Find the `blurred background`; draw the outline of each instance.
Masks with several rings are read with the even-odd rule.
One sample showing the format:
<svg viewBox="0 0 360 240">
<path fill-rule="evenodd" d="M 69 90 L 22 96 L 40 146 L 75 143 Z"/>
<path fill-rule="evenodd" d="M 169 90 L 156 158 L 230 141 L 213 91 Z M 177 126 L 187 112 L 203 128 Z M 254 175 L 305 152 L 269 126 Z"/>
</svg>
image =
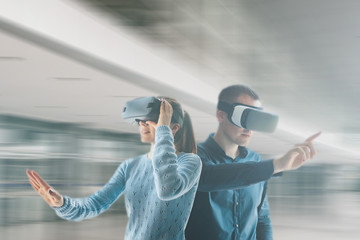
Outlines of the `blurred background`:
<svg viewBox="0 0 360 240">
<path fill-rule="evenodd" d="M 356 0 L 337 1 L 333 0 L 275 0 L 271 1 L 251 0 L 190 0 L 176 1 L 154 0 L 0 0 L 0 239 L 123 239 L 127 219 L 122 197 L 107 212 L 97 218 L 78 223 L 61 221 L 28 184 L 25 172 L 27 168 L 36 170 L 62 194 L 78 197 L 88 196 L 107 182 L 119 164 L 126 159 L 147 152 L 149 145 L 140 143 L 136 127 L 121 120 L 121 112 L 125 102 L 136 97 L 165 95 L 177 98 L 191 115 L 198 141 L 202 141 L 218 127 L 215 115 L 217 96 L 222 88 L 232 84 L 245 84 L 255 89 L 260 96 L 265 109 L 280 116 L 279 126 L 275 133 L 269 134 L 256 133 L 249 146 L 267 159 L 279 156 L 296 144 L 321 129 L 324 133 L 315 142 L 319 154 L 302 168 L 270 180 L 268 196 L 270 204 L 274 235 L 276 240 L 301 239 L 359 239 L 360 207 L 360 114 L 358 110 L 360 83 L 360 16 L 360 2 Z"/>
</svg>

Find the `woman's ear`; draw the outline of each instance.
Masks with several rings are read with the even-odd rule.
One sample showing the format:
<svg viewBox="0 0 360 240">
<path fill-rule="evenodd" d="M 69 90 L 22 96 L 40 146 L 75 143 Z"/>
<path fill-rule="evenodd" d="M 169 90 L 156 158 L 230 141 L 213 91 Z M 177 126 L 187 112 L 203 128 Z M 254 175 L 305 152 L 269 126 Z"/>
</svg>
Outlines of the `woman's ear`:
<svg viewBox="0 0 360 240">
<path fill-rule="evenodd" d="M 180 131 L 180 124 L 178 123 L 173 123 L 175 124 L 171 124 L 170 128 L 171 128 L 172 133 L 174 136 L 179 129 Z"/>
</svg>

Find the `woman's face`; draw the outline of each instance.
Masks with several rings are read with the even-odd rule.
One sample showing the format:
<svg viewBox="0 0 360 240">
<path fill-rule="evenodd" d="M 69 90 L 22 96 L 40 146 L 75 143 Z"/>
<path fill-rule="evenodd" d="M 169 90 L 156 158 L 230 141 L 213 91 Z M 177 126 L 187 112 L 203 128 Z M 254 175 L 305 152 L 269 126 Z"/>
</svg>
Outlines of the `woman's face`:
<svg viewBox="0 0 360 240">
<path fill-rule="evenodd" d="M 155 128 L 150 126 L 151 125 L 144 123 L 146 122 L 140 121 L 139 122 L 139 129 L 141 140 L 142 142 L 147 143 L 154 143 L 155 141 Z"/>
</svg>

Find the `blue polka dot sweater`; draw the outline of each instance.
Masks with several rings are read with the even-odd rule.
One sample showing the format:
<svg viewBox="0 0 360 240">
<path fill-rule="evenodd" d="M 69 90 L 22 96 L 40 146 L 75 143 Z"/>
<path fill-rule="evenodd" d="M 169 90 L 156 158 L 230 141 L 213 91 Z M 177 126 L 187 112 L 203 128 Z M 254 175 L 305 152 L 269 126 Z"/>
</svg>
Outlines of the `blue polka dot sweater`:
<svg viewBox="0 0 360 240">
<path fill-rule="evenodd" d="M 116 199 L 124 192 L 125 196 L 125 202 L 128 218 L 128 223 L 125 236 L 126 240 L 158 240 L 162 239 L 169 240 L 184 240 L 184 230 L 190 214 L 200 175 L 201 167 L 201 162 L 199 157 L 195 154 L 183 153 L 176 155 L 173 143 L 173 137 L 169 126 L 159 126 L 156 131 L 155 138 L 155 143 L 152 160 L 143 155 L 127 160 L 120 165 L 109 181 L 103 188 L 87 198 L 75 199 L 64 195 L 64 205 L 58 208 L 54 208 L 59 217 L 69 220 L 79 221 L 93 217 L 98 215 L 109 208 Z"/>
</svg>

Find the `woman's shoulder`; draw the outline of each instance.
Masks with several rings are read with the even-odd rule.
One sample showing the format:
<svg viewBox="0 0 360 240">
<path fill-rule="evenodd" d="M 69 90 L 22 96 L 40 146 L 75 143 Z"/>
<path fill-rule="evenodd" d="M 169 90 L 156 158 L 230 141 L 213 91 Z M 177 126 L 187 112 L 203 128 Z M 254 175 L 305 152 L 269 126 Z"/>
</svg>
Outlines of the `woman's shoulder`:
<svg viewBox="0 0 360 240">
<path fill-rule="evenodd" d="M 130 167 L 138 164 L 146 160 L 146 154 L 142 154 L 144 155 L 140 155 L 135 157 L 129 158 L 120 163 L 120 166 L 118 167 Z"/>
</svg>

